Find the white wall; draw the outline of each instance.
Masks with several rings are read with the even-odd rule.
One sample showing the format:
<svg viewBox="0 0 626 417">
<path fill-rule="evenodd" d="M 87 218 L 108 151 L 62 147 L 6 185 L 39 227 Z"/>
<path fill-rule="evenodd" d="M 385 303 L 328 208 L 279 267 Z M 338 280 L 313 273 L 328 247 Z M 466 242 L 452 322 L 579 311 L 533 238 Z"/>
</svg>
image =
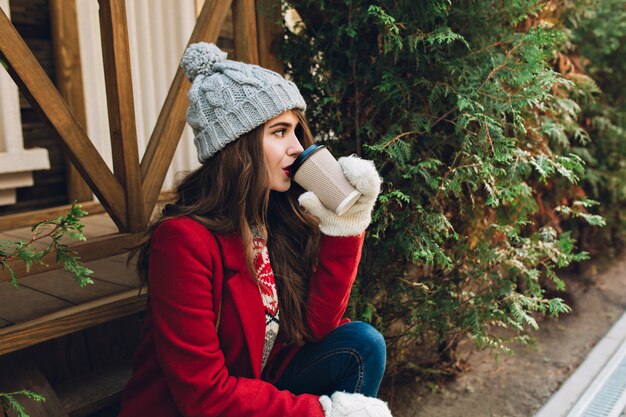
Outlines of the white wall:
<svg viewBox="0 0 626 417">
<path fill-rule="evenodd" d="M 17 86 L 4 68 L 0 68 L 0 206 L 14 204 L 16 200 L 16 189 L 33 185 L 32 171 L 50 168 L 47 150 L 42 148 L 24 149 L 21 122 L 19 98 L 19 92 Z M 10 19 L 9 0 L 0 0 L 0 7 Z"/>
<path fill-rule="evenodd" d="M 175 75 L 180 58 L 195 24 L 195 0 L 126 0 L 126 6 L 131 56 L 131 67 L 139 152 L 140 158 L 142 157 L 171 83 Z M 79 35 L 83 80 L 87 118 L 87 132 L 108 165 L 112 168 L 112 162 L 106 101 L 106 92 L 102 59 L 98 10 L 98 2 L 91 0 L 76 0 L 79 30 Z M 191 129 L 186 126 L 164 183 L 163 190 L 171 189 L 177 173 L 196 168 L 198 164 Z"/>
</svg>

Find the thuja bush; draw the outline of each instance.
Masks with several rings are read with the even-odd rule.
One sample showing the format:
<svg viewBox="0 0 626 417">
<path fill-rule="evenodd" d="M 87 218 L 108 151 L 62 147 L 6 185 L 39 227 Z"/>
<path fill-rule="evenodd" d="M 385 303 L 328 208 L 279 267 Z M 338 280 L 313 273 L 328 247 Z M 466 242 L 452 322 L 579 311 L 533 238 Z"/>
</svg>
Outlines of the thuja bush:
<svg viewBox="0 0 626 417">
<path fill-rule="evenodd" d="M 598 230 L 579 226 L 580 241 L 589 252 L 613 255 L 623 248 L 626 236 L 626 138 L 626 9 L 622 0 L 569 0 L 560 10 L 561 24 L 568 36 L 568 42 L 559 58 L 560 70 L 568 79 L 579 80 L 572 92 L 574 98 L 580 105 L 581 109 L 576 123 L 588 133 L 584 146 L 580 146 L 569 134 L 563 144 L 585 161 L 586 169 L 579 184 L 590 197 L 601 202 L 598 211 L 606 220 L 607 226 Z"/>
<path fill-rule="evenodd" d="M 374 160 L 385 182 L 367 237 L 359 278 L 353 290 L 350 307 L 351 317 L 375 323 L 385 333 L 389 350 L 389 372 L 418 371 L 454 372 L 457 349 L 461 340 L 470 338 L 477 347 L 508 351 L 512 340 L 527 341 L 527 330 L 537 327 L 536 314 L 557 315 L 570 310 L 560 298 L 546 296 L 546 286 L 562 290 L 564 285 L 555 270 L 586 258 L 586 253 L 578 251 L 572 233 L 560 219 L 574 219 L 601 226 L 604 220 L 593 212 L 595 203 L 571 187 L 586 175 L 583 157 L 570 146 L 555 145 L 555 128 L 579 119 L 580 107 L 572 92 L 580 88 L 577 79 L 565 77 L 557 68 L 558 51 L 566 48 L 570 35 L 554 21 L 556 3 L 529 0 L 452 2 L 435 0 L 347 1 L 289 0 L 302 19 L 286 33 L 281 52 L 291 75 L 309 102 L 308 116 L 315 134 L 337 154 L 355 153 Z M 578 123 L 572 134 L 582 148 L 590 136 Z M 560 200 L 546 198 L 562 187 L 567 191 Z M 552 204 L 549 212 L 559 218 L 544 216 L 545 204 Z"/>
</svg>

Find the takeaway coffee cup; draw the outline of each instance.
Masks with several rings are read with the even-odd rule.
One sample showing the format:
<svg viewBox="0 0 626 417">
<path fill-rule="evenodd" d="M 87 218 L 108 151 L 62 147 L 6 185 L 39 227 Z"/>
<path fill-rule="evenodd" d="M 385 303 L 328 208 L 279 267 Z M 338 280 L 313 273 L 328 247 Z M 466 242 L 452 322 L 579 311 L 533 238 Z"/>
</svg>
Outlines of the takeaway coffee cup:
<svg viewBox="0 0 626 417">
<path fill-rule="evenodd" d="M 344 175 L 341 166 L 324 145 L 314 144 L 309 147 L 299 155 L 290 168 L 290 177 L 306 190 L 314 192 L 325 207 L 340 216 L 346 212 L 358 199 L 362 195 L 348 181 Z"/>
</svg>

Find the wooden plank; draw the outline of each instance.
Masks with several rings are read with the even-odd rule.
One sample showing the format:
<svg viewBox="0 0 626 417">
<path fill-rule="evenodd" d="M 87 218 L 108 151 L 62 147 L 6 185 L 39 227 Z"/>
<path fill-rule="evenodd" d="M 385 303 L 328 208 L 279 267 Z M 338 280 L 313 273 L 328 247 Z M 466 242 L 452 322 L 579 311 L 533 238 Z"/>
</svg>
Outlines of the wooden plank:
<svg viewBox="0 0 626 417">
<path fill-rule="evenodd" d="M 103 214 L 85 217 L 82 222 L 83 228 L 83 233 L 88 241 L 89 240 L 117 232 L 117 228 L 109 216 L 105 212 Z M 29 240 L 32 236 L 32 227 L 30 226 L 7 230 L 0 232 L 0 236 L 6 235 L 21 239 L 22 240 Z M 51 241 L 48 237 L 36 242 L 47 247 Z M 68 237 L 64 237 L 60 242 L 67 243 L 71 243 L 71 239 Z M 45 230 L 52 230 L 48 227 L 41 230 L 45 235 Z"/>
<path fill-rule="evenodd" d="M 106 322 L 118 318 L 142 311 L 145 307 L 147 295 L 145 290 L 139 297 L 137 288 L 121 293 L 69 308 L 22 323 L 6 327 L 0 329 L 0 355 L 19 350 L 32 345 Z"/>
<path fill-rule="evenodd" d="M 0 233 L 0 240 L 5 241 L 14 241 L 12 242 L 21 241 L 30 241 L 32 236 L 31 228 L 21 228 L 7 231 Z M 38 250 L 46 249 L 49 246 L 50 242 L 48 239 L 41 239 L 31 243 L 31 248 Z"/>
<path fill-rule="evenodd" d="M 265 0 L 261 1 L 257 1 L 257 18 L 258 46 L 260 65 L 264 67 L 284 75 L 284 63 L 278 58 L 279 52 L 280 41 L 283 34 L 283 29 L 281 7 L 281 2 L 274 0 Z"/>
<path fill-rule="evenodd" d="M 0 8 L 0 57 L 7 63 L 8 71 L 11 76 L 25 96 L 42 117 L 58 134 L 65 151 L 116 223 L 123 231 L 126 227 L 126 204 L 122 187 L 87 136 L 84 130 L 34 56 L 3 11 Z"/>
<path fill-rule="evenodd" d="M 58 382 L 73 378 L 79 374 L 86 373 L 93 369 L 90 358 L 90 348 L 83 332 L 76 332 L 29 347 L 20 351 L 22 353 L 35 361 L 43 373 L 48 376 L 50 384 L 54 387 Z"/>
<path fill-rule="evenodd" d="M 84 227 L 83 226 L 83 230 L 88 241 L 89 240 L 98 237 L 115 233 L 117 233 L 117 228 L 108 214 L 104 213 L 103 214 L 91 216 L 87 217 L 82 223 Z"/>
<path fill-rule="evenodd" d="M 109 235 L 117 232 L 117 228 L 107 214 L 102 214 L 85 218 L 83 222 L 83 233 L 88 241 L 107 235 Z M 0 241 L 4 240 L 19 241 L 30 241 L 33 236 L 32 227 L 22 227 L 22 228 L 7 230 L 0 233 Z M 52 241 L 49 237 L 43 237 L 51 228 L 42 229 L 41 234 L 42 238 L 31 243 L 32 248 L 39 250 L 46 249 L 49 247 Z M 64 236 L 59 242 L 70 245 L 76 243 L 70 237 Z"/>
<path fill-rule="evenodd" d="M 37 344 L 21 350 L 23 354 L 35 361 L 38 366 L 47 377 L 50 383 L 58 393 L 57 387 L 64 382 L 122 361 L 130 361 L 141 339 L 140 334 L 142 312 L 134 314 L 103 323 L 90 328 L 75 332 Z"/>
<path fill-rule="evenodd" d="M 144 212 L 147 216 L 152 212 L 183 130 L 185 123 L 185 114 L 187 107 L 187 94 L 190 84 L 184 75 L 183 70 L 179 67 L 172 83 L 141 162 L 142 184 L 144 195 Z M 189 44 L 201 41 L 214 42 L 218 39 L 221 27 L 231 6 L 232 0 L 206 0 L 197 21 L 190 39 Z"/>
<path fill-rule="evenodd" d="M 117 256 L 102 259 L 86 263 L 87 266 L 94 271 L 93 277 L 101 281 L 106 282 L 127 288 L 138 288 L 140 283 L 135 269 L 136 265 L 134 262 L 127 266 L 126 264 L 127 254 L 115 255 Z"/>
<path fill-rule="evenodd" d="M 100 0 L 100 22 L 107 97 L 108 111 L 114 172 L 118 180 L 125 190 L 126 202 L 126 228 L 119 231 L 137 232 L 145 229 L 146 221 L 143 211 L 143 196 L 141 188 L 141 179 L 134 107 L 126 13 L 124 0 Z"/>
<path fill-rule="evenodd" d="M 9 229 L 13 229 L 27 226 L 31 226 L 39 222 L 66 215 L 70 211 L 71 205 L 65 205 L 57 207 L 38 210 L 34 210 L 26 212 L 0 216 L 0 231 Z M 91 215 L 106 212 L 101 203 L 90 201 L 80 203 L 81 207 Z"/>
<path fill-rule="evenodd" d="M 127 287 L 94 278 L 94 283 L 81 287 L 74 282 L 73 275 L 66 271 L 58 270 L 41 273 L 22 278 L 19 283 L 20 288 L 22 287 L 35 290 L 42 293 L 48 294 L 74 305 L 83 303 L 118 293 L 128 289 Z"/>
<path fill-rule="evenodd" d="M 0 369 L 2 369 L 2 373 L 0 373 L 0 391 L 11 392 L 26 389 L 36 392 L 45 397 L 45 401 L 39 402 L 20 396 L 19 401 L 26 408 L 27 412 L 30 417 L 67 417 L 68 415 L 59 399 L 43 374 L 32 361 L 28 361 L 21 358 L 9 357 L 0 359 Z M 17 417 L 18 414 L 14 411 L 8 411 L 6 415 L 9 417 Z"/>
<path fill-rule="evenodd" d="M 78 24 L 75 0 L 50 0 L 49 7 L 52 39 L 56 68 L 56 85 L 60 93 L 82 126 L 86 129 L 87 121 L 84 97 L 80 51 L 78 33 Z M 78 171 L 67 157 L 66 157 L 68 196 L 68 201 L 92 201 L 92 193 L 87 183 L 83 180 Z"/>
<path fill-rule="evenodd" d="M 77 243 L 70 246 L 72 250 L 76 251 L 83 262 L 87 262 L 127 252 L 133 246 L 137 244 L 144 234 L 139 233 L 137 234 L 116 234 L 99 237 L 89 241 Z M 56 263 L 55 257 L 55 253 L 51 253 L 44 257 L 44 262 L 48 265 L 33 265 L 29 273 L 22 262 L 14 261 L 8 262 L 18 278 L 42 272 L 61 268 L 63 266 Z M 0 271 L 0 282 L 10 281 L 10 274 L 6 271 Z"/>
<path fill-rule="evenodd" d="M 104 323 L 97 326 L 88 328 L 81 332 L 90 345 L 89 353 L 92 364 L 92 369 L 96 369 L 123 360 L 132 360 L 133 357 L 141 341 L 141 330 L 145 315 L 142 311 L 137 313 Z"/>
<path fill-rule="evenodd" d="M 61 300 L 57 298 L 28 288 L 22 287 L 15 288 L 9 283 L 0 283 L 0 317 L 9 322 L 16 323 L 29 320 L 38 316 L 48 314 L 73 305 L 69 302 Z"/>
<path fill-rule="evenodd" d="M 56 386 L 55 390 L 65 410 L 70 417 L 79 417 L 88 416 L 105 407 L 120 401 L 121 397 L 121 393 L 126 383 L 130 379 L 132 372 L 132 365 L 130 361 L 122 361 L 93 372 L 64 382 Z"/>
<path fill-rule="evenodd" d="M 259 56 L 257 34 L 257 22 L 255 6 L 255 0 L 234 0 L 233 7 L 233 22 L 234 28 L 235 56 L 236 60 L 258 65 L 259 63 Z"/>
<path fill-rule="evenodd" d="M 90 216 L 82 222 L 83 226 L 83 231 L 85 236 L 88 241 L 92 239 L 106 235 L 114 234 L 118 232 L 117 228 L 110 217 L 107 213 L 103 213 L 98 215 Z"/>
</svg>

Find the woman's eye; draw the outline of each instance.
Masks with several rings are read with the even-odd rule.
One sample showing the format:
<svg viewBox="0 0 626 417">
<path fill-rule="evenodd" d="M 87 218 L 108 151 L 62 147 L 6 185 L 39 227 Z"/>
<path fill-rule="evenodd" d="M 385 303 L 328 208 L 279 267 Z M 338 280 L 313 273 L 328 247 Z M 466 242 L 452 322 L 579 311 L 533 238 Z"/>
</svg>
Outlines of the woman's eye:
<svg viewBox="0 0 626 417">
<path fill-rule="evenodd" d="M 282 137 L 284 137 L 286 130 L 287 129 L 282 129 L 278 130 L 274 132 L 277 136 Z"/>
</svg>

